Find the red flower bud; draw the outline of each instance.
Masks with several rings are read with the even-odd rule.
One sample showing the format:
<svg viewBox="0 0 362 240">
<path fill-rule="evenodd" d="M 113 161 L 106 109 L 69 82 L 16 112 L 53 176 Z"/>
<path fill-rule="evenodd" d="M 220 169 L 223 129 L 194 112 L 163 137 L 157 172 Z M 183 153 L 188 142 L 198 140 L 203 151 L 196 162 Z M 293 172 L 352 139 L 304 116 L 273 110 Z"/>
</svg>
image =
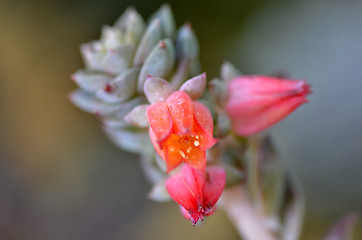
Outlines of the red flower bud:
<svg viewBox="0 0 362 240">
<path fill-rule="evenodd" d="M 181 207 L 181 211 L 185 218 L 191 220 L 194 226 L 200 219 L 203 220 L 205 216 L 211 215 L 214 211 L 214 206 L 220 197 L 225 186 L 226 178 L 225 172 L 222 167 L 208 167 L 203 171 L 191 167 L 185 164 L 181 171 L 167 179 L 166 184 L 167 191 L 170 195 Z"/>
<path fill-rule="evenodd" d="M 205 106 L 198 102 L 193 102 L 189 96 L 185 92 L 177 91 L 170 95 L 165 102 L 157 102 L 148 107 L 147 111 L 147 115 L 150 125 L 149 131 L 151 140 L 156 150 L 160 156 L 166 163 L 168 172 L 173 169 L 183 162 L 184 162 L 196 168 L 203 170 L 206 164 L 206 156 L 205 151 L 217 142 L 212 136 L 213 132 L 213 121 L 210 112 Z"/>
<path fill-rule="evenodd" d="M 226 105 L 226 110 L 231 120 L 234 131 L 238 134 L 246 136 L 255 134 L 278 122 L 302 104 L 308 102 L 306 97 L 310 92 L 310 86 L 303 80 L 288 80 L 264 76 L 242 76 L 233 79 L 228 84 L 228 99 Z"/>
</svg>

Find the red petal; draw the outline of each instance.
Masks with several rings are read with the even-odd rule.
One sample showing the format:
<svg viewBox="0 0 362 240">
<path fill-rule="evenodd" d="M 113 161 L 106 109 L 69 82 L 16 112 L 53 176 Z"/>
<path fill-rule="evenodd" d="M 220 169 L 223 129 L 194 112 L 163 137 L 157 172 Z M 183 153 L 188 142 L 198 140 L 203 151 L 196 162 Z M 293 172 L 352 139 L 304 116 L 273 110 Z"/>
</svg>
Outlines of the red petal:
<svg viewBox="0 0 362 240">
<path fill-rule="evenodd" d="M 212 212 L 212 208 L 216 203 L 220 197 L 225 186 L 226 180 L 226 175 L 224 169 L 221 167 L 207 167 L 205 172 L 206 176 L 206 179 L 203 191 L 204 202 L 203 202 L 205 210 L 210 210 L 207 214 L 211 214 Z"/>
<path fill-rule="evenodd" d="M 300 93 L 305 92 L 305 86 L 308 84 L 303 80 L 289 80 L 271 77 L 265 76 L 244 76 L 233 79 L 228 85 L 229 92 L 230 94 L 229 98 L 237 100 L 241 98 L 246 99 L 252 98 L 257 99 L 260 95 L 263 98 L 267 97 L 271 99 L 272 98 L 279 98 L 284 97 L 293 96 Z"/>
<path fill-rule="evenodd" d="M 166 102 L 173 120 L 174 132 L 179 135 L 184 135 L 188 134 L 192 131 L 193 123 L 193 110 L 191 98 L 184 92 L 180 91 L 177 91 L 167 98 Z"/>
<path fill-rule="evenodd" d="M 150 105 L 147 110 L 147 116 L 150 124 L 150 128 L 151 128 L 158 142 L 162 142 L 163 141 L 171 134 L 172 126 L 172 119 L 169 111 L 165 102 L 157 102 L 157 103 Z"/>
<path fill-rule="evenodd" d="M 202 198 L 202 183 L 203 185 L 202 177 L 200 180 L 200 174 L 189 166 L 188 165 L 184 165 L 181 171 L 167 179 L 165 184 L 168 192 L 173 199 L 185 209 L 190 212 L 197 210 Z"/>
<path fill-rule="evenodd" d="M 149 128 L 149 135 L 152 143 L 156 151 L 163 160 L 165 160 L 165 150 L 160 148 L 160 145 L 158 141 L 151 128 Z"/>
<path fill-rule="evenodd" d="M 236 116 L 232 121 L 234 129 L 238 134 L 246 136 L 250 135 L 255 134 L 272 125 L 284 118 L 302 104 L 308 102 L 307 98 L 298 96 L 293 98 L 283 99 L 277 103 L 265 108 L 265 109 L 255 113 L 251 114 L 248 116 Z"/>
<path fill-rule="evenodd" d="M 202 104 L 198 102 L 193 102 L 193 113 L 197 122 L 199 125 L 203 130 L 211 135 L 213 135 L 213 120 L 211 115 L 209 109 Z"/>
</svg>

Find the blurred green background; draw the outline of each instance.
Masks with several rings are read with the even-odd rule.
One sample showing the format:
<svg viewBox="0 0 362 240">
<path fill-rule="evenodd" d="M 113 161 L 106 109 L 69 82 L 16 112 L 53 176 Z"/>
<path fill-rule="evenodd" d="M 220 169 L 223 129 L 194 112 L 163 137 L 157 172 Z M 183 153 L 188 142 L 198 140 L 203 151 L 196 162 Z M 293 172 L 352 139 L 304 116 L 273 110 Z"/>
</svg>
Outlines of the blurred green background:
<svg viewBox="0 0 362 240">
<path fill-rule="evenodd" d="M 150 187 L 142 173 L 137 156 L 125 153 L 113 146 L 102 132 L 95 118 L 75 108 L 66 98 L 67 94 L 76 87 L 68 77 L 83 65 L 79 51 L 79 45 L 99 37 L 102 25 L 113 23 L 128 5 L 133 5 L 146 18 L 161 5 L 163 1 L 132 0 L 24 1 L 0 0 L 0 239 L 8 240 L 121 239 L 238 239 L 237 234 L 222 211 L 219 211 L 200 228 L 194 228 L 181 217 L 175 203 L 159 204 L 146 199 Z M 272 74 L 283 72 L 295 78 L 306 78 L 312 85 L 313 93 L 309 102 L 271 130 L 288 168 L 300 178 L 306 194 L 307 210 L 303 239 L 320 239 L 330 224 L 346 212 L 355 211 L 362 213 L 362 113 L 362 1 L 353 0 L 285 1 L 226 0 L 214 1 L 170 0 L 178 27 L 186 21 L 191 21 L 200 41 L 202 66 L 210 78 L 218 76 L 220 63 L 225 59 L 230 60 L 246 74 Z"/>
</svg>

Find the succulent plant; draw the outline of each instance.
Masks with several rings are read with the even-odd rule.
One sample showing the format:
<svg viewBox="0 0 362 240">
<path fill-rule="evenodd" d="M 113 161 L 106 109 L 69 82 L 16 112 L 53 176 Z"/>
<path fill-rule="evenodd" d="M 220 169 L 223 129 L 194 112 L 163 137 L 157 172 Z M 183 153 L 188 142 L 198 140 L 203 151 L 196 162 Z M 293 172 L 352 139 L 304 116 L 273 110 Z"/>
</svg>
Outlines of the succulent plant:
<svg viewBox="0 0 362 240">
<path fill-rule="evenodd" d="M 190 24 L 186 23 L 176 32 L 175 21 L 169 5 L 164 5 L 151 16 L 147 24 L 136 10 L 132 8 L 128 8 L 115 23 L 113 26 L 104 26 L 99 40 L 94 41 L 81 45 L 81 51 L 86 67 L 73 73 L 72 78 L 79 88 L 69 95 L 70 100 L 79 108 L 87 112 L 94 114 L 101 120 L 104 131 L 118 147 L 136 153 L 148 154 L 154 150 L 149 140 L 147 128 L 131 121 L 127 121 L 126 115 L 137 106 L 147 103 L 144 94 L 144 84 L 148 76 L 159 77 L 169 79 L 173 87 L 179 87 L 186 79 L 199 73 L 198 42 Z"/>
</svg>

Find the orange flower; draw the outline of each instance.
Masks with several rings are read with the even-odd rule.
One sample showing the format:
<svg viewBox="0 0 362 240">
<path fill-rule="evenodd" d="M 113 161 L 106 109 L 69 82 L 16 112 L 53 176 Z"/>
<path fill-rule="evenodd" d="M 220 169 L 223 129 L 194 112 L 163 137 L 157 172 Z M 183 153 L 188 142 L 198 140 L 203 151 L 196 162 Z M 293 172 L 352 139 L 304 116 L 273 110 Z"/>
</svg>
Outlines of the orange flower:
<svg viewBox="0 0 362 240">
<path fill-rule="evenodd" d="M 148 107 L 147 111 L 147 115 L 150 125 L 149 131 L 151 140 L 157 152 L 166 163 L 168 172 L 176 167 L 183 162 L 197 169 L 204 170 L 206 163 L 206 150 L 215 144 L 218 141 L 212 137 L 213 131 L 213 123 L 211 115 L 208 109 L 202 104 L 198 102 L 192 101 L 188 94 L 182 91 L 178 91 L 171 94 L 164 102 L 157 102 Z"/>
</svg>

